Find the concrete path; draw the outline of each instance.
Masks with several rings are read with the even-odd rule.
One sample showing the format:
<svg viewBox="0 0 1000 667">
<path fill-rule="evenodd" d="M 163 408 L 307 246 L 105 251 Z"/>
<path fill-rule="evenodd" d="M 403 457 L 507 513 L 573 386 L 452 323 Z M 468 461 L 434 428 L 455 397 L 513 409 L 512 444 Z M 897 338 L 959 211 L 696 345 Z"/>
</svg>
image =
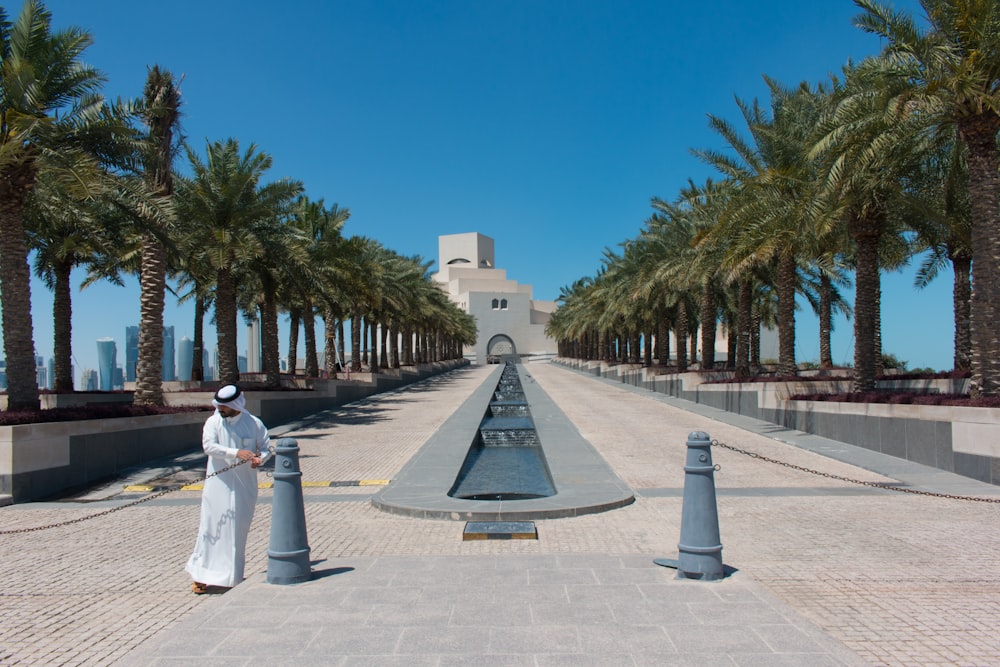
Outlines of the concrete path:
<svg viewBox="0 0 1000 667">
<path fill-rule="evenodd" d="M 271 493 L 264 489 L 248 547 L 248 580 L 221 596 L 193 596 L 183 569 L 197 530 L 199 494 L 183 490 L 105 516 L 47 530 L 0 535 L 0 556 L 7 569 L 0 585 L 0 665 L 175 665 L 210 659 L 214 665 L 960 665 L 1000 665 L 1000 504 L 889 491 L 790 468 L 713 447 L 724 561 L 737 572 L 721 582 L 680 581 L 652 559 L 677 557 L 687 435 L 692 431 L 805 468 L 866 482 L 903 482 L 908 488 L 998 498 L 1000 488 L 898 462 L 873 459 L 864 450 L 796 434 L 540 363 L 525 368 L 637 497 L 629 506 L 598 514 L 536 521 L 538 540 L 462 541 L 463 522 L 414 518 L 378 511 L 370 501 L 381 486 L 306 486 L 306 515 L 315 576 L 307 583 L 279 587 L 265 583 Z M 274 431 L 298 439 L 305 481 L 325 482 L 393 479 L 492 370 L 473 366 L 318 416 L 311 421 Z M 88 516 L 143 496 L 121 493 L 106 502 L 21 504 L 0 509 L 0 530 L 34 527 Z"/>
</svg>

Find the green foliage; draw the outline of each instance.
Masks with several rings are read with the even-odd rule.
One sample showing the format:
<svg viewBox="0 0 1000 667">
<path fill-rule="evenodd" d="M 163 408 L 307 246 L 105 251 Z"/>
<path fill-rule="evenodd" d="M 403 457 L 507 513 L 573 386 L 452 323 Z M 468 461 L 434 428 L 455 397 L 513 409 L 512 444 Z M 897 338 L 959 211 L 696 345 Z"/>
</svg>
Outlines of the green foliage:
<svg viewBox="0 0 1000 667">
<path fill-rule="evenodd" d="M 907 361 L 898 359 L 895 355 L 888 353 L 884 353 L 881 355 L 882 359 L 883 368 L 887 370 L 899 370 L 906 371 L 908 362 Z"/>
</svg>

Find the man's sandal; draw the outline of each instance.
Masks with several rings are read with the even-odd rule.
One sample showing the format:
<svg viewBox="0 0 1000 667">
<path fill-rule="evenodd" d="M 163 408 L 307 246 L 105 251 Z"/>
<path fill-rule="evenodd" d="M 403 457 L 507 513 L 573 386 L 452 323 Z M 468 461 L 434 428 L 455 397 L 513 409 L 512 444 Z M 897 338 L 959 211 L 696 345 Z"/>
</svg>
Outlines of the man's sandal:
<svg viewBox="0 0 1000 667">
<path fill-rule="evenodd" d="M 191 586 L 192 592 L 197 595 L 207 594 L 209 589 L 208 585 L 197 582 L 193 582 Z"/>
</svg>

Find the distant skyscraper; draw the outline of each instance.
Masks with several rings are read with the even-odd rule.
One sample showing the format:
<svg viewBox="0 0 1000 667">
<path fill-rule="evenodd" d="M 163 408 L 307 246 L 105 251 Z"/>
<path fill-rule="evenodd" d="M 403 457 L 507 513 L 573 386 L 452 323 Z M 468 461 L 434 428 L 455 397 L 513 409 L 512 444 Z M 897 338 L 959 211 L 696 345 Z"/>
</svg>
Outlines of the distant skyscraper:
<svg viewBox="0 0 1000 667">
<path fill-rule="evenodd" d="M 240 373 L 245 373 L 249 372 L 248 369 L 248 362 L 247 357 L 243 355 L 238 355 L 238 368 Z"/>
<path fill-rule="evenodd" d="M 209 354 L 207 349 L 202 349 L 202 358 L 204 377 L 204 381 L 214 381 L 215 369 L 210 363 Z"/>
<path fill-rule="evenodd" d="M 107 337 L 97 339 L 99 372 L 99 389 L 102 391 L 112 391 L 115 381 L 115 370 L 117 367 L 117 350 L 115 342 L 112 338 Z"/>
<path fill-rule="evenodd" d="M 83 369 L 81 376 L 81 387 L 83 391 L 98 391 L 98 372 L 92 369 Z"/>
<path fill-rule="evenodd" d="M 194 350 L 194 344 L 192 340 L 184 336 L 178 341 L 177 350 L 177 379 L 181 381 L 190 381 L 193 362 Z"/>
<path fill-rule="evenodd" d="M 51 390 L 54 389 L 54 379 L 55 375 L 54 368 L 54 358 L 50 357 L 48 361 L 47 368 L 47 383 L 46 387 Z"/>
<path fill-rule="evenodd" d="M 127 382 L 135 382 L 136 378 L 136 370 L 138 355 L 138 348 L 139 326 L 127 326 L 125 340 L 125 377 Z"/>
<path fill-rule="evenodd" d="M 259 319 L 256 319 L 248 325 L 247 336 L 247 355 L 246 372 L 255 373 L 261 372 L 262 368 L 261 361 L 261 324 Z"/>
<path fill-rule="evenodd" d="M 175 360 L 175 351 L 174 326 L 165 326 L 163 333 L 162 372 L 162 380 L 167 381 L 172 381 L 176 379 Z"/>
<path fill-rule="evenodd" d="M 0 389 L 5 390 L 7 389 L 6 360 L 0 360 Z"/>
</svg>

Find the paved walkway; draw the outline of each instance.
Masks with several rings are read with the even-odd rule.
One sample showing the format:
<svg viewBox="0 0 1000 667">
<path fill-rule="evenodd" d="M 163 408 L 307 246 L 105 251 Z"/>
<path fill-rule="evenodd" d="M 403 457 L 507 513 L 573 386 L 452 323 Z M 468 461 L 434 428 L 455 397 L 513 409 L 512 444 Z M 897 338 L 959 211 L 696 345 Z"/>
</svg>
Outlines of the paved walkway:
<svg viewBox="0 0 1000 667">
<path fill-rule="evenodd" d="M 183 569 L 197 526 L 199 493 L 183 490 L 103 517 L 42 531 L 0 536 L 0 555 L 7 571 L 0 583 L 0 665 L 180 665 L 208 658 L 216 665 L 917 665 L 1000 666 L 1000 505 L 898 492 L 839 481 L 713 447 L 724 561 L 737 572 L 720 582 L 680 581 L 652 559 L 677 557 L 686 437 L 692 431 L 802 467 L 863 481 L 902 482 L 909 488 L 998 497 L 1000 489 L 859 450 L 578 374 L 550 364 L 530 364 L 525 368 L 637 497 L 633 504 L 606 512 L 571 518 L 537 520 L 538 540 L 462 541 L 463 522 L 408 517 L 379 511 L 370 501 L 381 486 L 305 487 L 306 513 L 315 576 L 307 583 L 279 587 L 265 583 L 271 492 L 264 489 L 248 547 L 248 580 L 222 596 L 193 596 Z M 298 439 L 305 482 L 393 479 L 493 369 L 472 367 L 330 412 L 297 426 L 274 430 Z M 38 503 L 0 508 L 0 530 L 24 528 L 84 517 L 144 496 L 120 493 L 110 500 L 86 503 Z"/>
</svg>

